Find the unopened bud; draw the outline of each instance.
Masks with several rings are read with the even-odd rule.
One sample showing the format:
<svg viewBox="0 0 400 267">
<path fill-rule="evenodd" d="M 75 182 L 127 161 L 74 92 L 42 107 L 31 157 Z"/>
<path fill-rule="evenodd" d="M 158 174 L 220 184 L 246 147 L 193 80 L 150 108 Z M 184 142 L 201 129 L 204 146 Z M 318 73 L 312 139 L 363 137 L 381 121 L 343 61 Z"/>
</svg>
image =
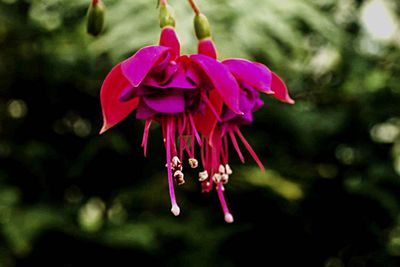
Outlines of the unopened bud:
<svg viewBox="0 0 400 267">
<path fill-rule="evenodd" d="M 194 21 L 194 25 L 197 38 L 200 40 L 211 37 L 211 28 L 207 18 L 204 14 L 199 14 L 195 16 Z"/>
<path fill-rule="evenodd" d="M 87 16 L 87 32 L 92 35 L 95 36 L 99 35 L 103 30 L 104 26 L 105 18 L 105 7 L 101 0 L 93 0 L 90 5 L 88 9 Z"/>
<path fill-rule="evenodd" d="M 167 26 L 175 27 L 175 20 L 173 15 L 173 11 L 171 6 L 163 4 L 161 4 L 160 9 L 159 19 L 160 21 L 160 27 L 163 28 Z"/>
</svg>

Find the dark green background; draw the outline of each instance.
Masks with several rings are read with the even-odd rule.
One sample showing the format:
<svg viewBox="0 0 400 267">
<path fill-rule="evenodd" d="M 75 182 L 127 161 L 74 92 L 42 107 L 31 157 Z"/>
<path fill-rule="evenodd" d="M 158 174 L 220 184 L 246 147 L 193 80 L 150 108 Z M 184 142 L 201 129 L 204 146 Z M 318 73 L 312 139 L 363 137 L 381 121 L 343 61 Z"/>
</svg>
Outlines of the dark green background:
<svg viewBox="0 0 400 267">
<path fill-rule="evenodd" d="M 156 1 L 104 1 L 108 8 L 106 32 L 96 40 L 85 33 L 85 15 L 89 0 L 0 0 L 0 266 L 142 266 L 139 262 L 145 260 L 145 265 L 166 266 L 321 266 L 327 267 L 400 266 L 400 64 L 399 1 L 384 1 L 398 28 L 393 38 L 376 39 L 361 21 L 369 1 L 341 0 L 251 0 L 199 0 L 199 5 L 210 20 L 221 57 L 243 57 L 262 62 L 281 75 L 287 83 L 296 105 L 289 106 L 264 95 L 265 107 L 256 113 L 255 123 L 242 130 L 265 164 L 268 172 L 260 173 L 248 154 L 246 165 L 241 165 L 232 152 L 231 160 L 234 173 L 227 188 L 226 196 L 236 222 L 231 225 L 224 223 L 216 193 L 201 194 L 195 172 L 187 171 L 187 185 L 176 189 L 182 215 L 174 218 L 170 211 L 160 127 L 152 128 L 147 159 L 143 157 L 140 146 L 143 123 L 130 117 L 101 137 L 97 135 L 102 122 L 99 100 L 99 91 L 102 81 L 112 66 L 143 46 L 156 43 L 158 36 Z M 195 53 L 196 43 L 191 21 L 192 14 L 186 1 L 170 0 L 176 11 L 177 27 L 185 53 Z M 381 25 L 382 19 L 376 16 L 371 22 Z"/>
</svg>

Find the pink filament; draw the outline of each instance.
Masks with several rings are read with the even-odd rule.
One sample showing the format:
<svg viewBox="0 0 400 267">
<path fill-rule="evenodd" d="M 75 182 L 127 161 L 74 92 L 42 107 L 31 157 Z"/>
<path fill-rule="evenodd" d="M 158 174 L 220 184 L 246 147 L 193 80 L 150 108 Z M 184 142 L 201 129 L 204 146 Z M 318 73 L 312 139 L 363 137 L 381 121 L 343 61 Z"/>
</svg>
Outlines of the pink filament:
<svg viewBox="0 0 400 267">
<path fill-rule="evenodd" d="M 229 134 L 231 138 L 232 143 L 242 163 L 246 162 L 245 161 L 243 156 L 241 152 L 238 144 L 233 131 L 232 130 L 228 130 Z"/>
<path fill-rule="evenodd" d="M 205 145 L 201 145 L 203 146 L 200 146 L 200 153 L 202 164 L 203 164 L 203 168 L 206 169 L 205 154 Z M 207 144 L 206 139 L 203 135 L 202 139 L 202 143 L 204 144 Z"/>
<path fill-rule="evenodd" d="M 224 162 L 223 161 L 224 164 L 228 164 L 229 159 L 229 155 L 228 140 L 226 134 L 223 138 L 224 152 L 224 156 L 223 160 Z"/>
<path fill-rule="evenodd" d="M 150 119 L 146 120 L 144 130 L 142 142 L 141 146 L 143 147 L 144 151 L 144 155 L 146 158 L 147 151 L 147 147 L 149 131 L 152 121 L 153 120 Z"/>
<path fill-rule="evenodd" d="M 195 136 L 199 145 L 201 146 L 202 144 L 201 139 L 196 129 L 194 121 L 192 116 L 190 113 L 188 114 L 190 123 L 191 124 L 193 133 Z"/>
<path fill-rule="evenodd" d="M 265 172 L 265 168 L 259 158 L 255 152 L 252 148 L 251 146 L 244 137 L 237 126 L 236 125 L 234 129 L 237 134 L 246 148 L 253 158 L 261 170 L 261 171 Z"/>
</svg>

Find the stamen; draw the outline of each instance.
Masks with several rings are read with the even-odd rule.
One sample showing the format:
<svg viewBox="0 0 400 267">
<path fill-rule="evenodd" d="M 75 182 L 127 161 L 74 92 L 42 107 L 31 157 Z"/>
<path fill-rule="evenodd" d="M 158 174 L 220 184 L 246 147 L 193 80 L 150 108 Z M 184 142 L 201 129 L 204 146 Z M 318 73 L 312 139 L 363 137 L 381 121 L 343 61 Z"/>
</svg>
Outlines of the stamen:
<svg viewBox="0 0 400 267">
<path fill-rule="evenodd" d="M 212 178 L 214 183 L 219 184 L 221 181 L 221 174 L 217 173 L 215 173 Z"/>
<path fill-rule="evenodd" d="M 224 215 L 224 218 L 227 223 L 233 223 L 234 220 L 232 215 L 229 211 L 225 198 L 223 193 L 222 184 L 220 183 L 218 184 L 217 185 L 217 189 L 218 195 Z"/>
<path fill-rule="evenodd" d="M 227 174 L 222 174 L 221 177 L 221 181 L 223 184 L 227 184 L 229 180 L 229 175 Z"/>
<path fill-rule="evenodd" d="M 219 173 L 222 174 L 220 175 L 225 174 L 225 169 L 223 165 L 220 165 L 219 168 Z"/>
<path fill-rule="evenodd" d="M 228 175 L 231 175 L 233 172 L 230 166 L 228 165 L 230 164 L 226 164 L 225 166 L 226 172 Z"/>
<path fill-rule="evenodd" d="M 144 155 L 146 158 L 147 151 L 147 147 L 149 131 L 152 121 L 153 120 L 149 119 L 147 121 L 146 119 L 144 130 L 142 141 L 141 147 L 142 146 L 144 150 Z"/>
<path fill-rule="evenodd" d="M 188 159 L 190 167 L 193 168 L 193 169 L 198 167 L 198 163 L 197 159 L 193 158 L 189 158 L 189 161 Z"/>
<path fill-rule="evenodd" d="M 245 161 L 243 156 L 241 152 L 235 136 L 233 132 L 233 131 L 230 130 L 228 131 L 231 138 L 232 143 L 242 163 L 246 162 Z"/>
<path fill-rule="evenodd" d="M 224 155 L 225 159 L 224 157 L 224 162 L 226 165 L 229 159 L 229 152 L 228 139 L 227 135 L 224 135 L 223 139 Z"/>
<path fill-rule="evenodd" d="M 261 161 L 255 152 L 252 148 L 251 146 L 244 137 L 237 126 L 234 129 L 237 134 L 246 148 L 253 158 L 261 170 L 261 171 L 265 172 L 265 168 L 262 163 Z"/>
<path fill-rule="evenodd" d="M 182 172 L 183 171 L 178 170 L 174 172 L 174 178 L 178 185 L 180 186 L 184 184 L 185 184 L 184 175 Z"/>
<path fill-rule="evenodd" d="M 195 126 L 195 124 L 192 116 L 190 113 L 188 114 L 190 123 L 192 127 L 193 133 L 195 136 L 197 141 L 200 146 L 202 145 L 202 142 L 200 137 Z"/>
<path fill-rule="evenodd" d="M 205 171 L 201 172 L 199 172 L 199 180 L 200 182 L 204 182 L 208 177 L 208 173 L 206 169 Z"/>
<path fill-rule="evenodd" d="M 172 159 L 172 168 L 177 168 L 180 164 L 181 162 L 177 156 L 174 156 Z"/>
</svg>

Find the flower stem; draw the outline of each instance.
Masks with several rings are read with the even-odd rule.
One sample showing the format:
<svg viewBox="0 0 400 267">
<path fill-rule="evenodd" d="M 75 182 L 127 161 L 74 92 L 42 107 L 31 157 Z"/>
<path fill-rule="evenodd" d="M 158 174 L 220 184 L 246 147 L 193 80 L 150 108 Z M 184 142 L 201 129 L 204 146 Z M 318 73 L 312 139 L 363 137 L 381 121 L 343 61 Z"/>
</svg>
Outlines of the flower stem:
<svg viewBox="0 0 400 267">
<path fill-rule="evenodd" d="M 191 6 L 191 7 L 197 16 L 198 15 L 201 13 L 199 8 L 195 2 L 194 0 L 188 0 Z"/>
</svg>

